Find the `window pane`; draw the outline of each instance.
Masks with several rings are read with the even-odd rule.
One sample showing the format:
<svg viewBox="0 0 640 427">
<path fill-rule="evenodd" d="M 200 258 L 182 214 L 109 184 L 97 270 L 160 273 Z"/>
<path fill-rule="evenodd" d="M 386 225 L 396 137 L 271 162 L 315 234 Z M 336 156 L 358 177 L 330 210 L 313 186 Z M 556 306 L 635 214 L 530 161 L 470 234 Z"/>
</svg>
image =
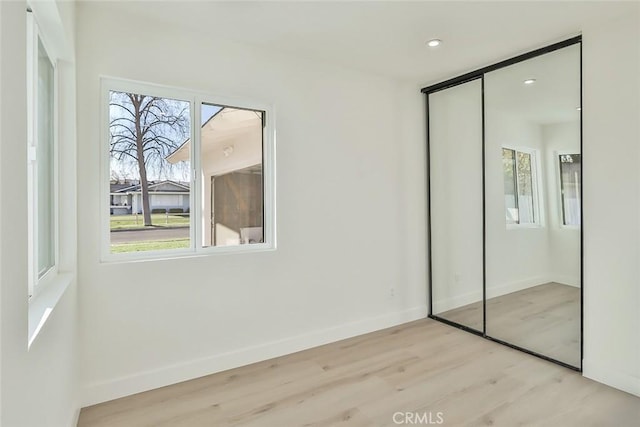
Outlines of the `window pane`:
<svg viewBox="0 0 640 427">
<path fill-rule="evenodd" d="M 580 179 L 581 171 L 581 154 L 559 155 L 561 183 L 563 225 L 569 225 L 580 226 L 580 201 L 581 183 Z"/>
<path fill-rule="evenodd" d="M 152 251 L 187 248 L 191 247 L 190 236 L 191 169 L 190 164 L 190 103 L 185 101 L 139 94 L 110 91 L 110 147 L 110 240 L 112 253 Z"/>
<path fill-rule="evenodd" d="M 515 175 L 516 177 L 515 151 L 510 149 L 502 148 L 503 163 L 504 185 L 505 208 L 506 220 L 508 224 L 518 223 L 519 219 L 518 214 L 518 208 L 516 194 L 516 186 Z"/>
<path fill-rule="evenodd" d="M 43 275 L 55 264 L 54 193 L 54 152 L 53 148 L 54 138 L 53 120 L 54 102 L 54 72 L 52 64 L 40 40 L 38 38 L 38 49 L 37 120 L 36 159 L 37 177 L 37 245 L 38 277 Z"/>
<path fill-rule="evenodd" d="M 201 104 L 201 163 L 203 227 L 202 243 L 204 247 L 215 246 L 228 246 L 260 243 L 264 242 L 263 185 L 263 112 L 253 110 L 208 104 Z"/>
<path fill-rule="evenodd" d="M 519 222 L 521 224 L 536 223 L 534 204 L 533 179 L 532 176 L 532 162 L 531 155 L 528 153 L 517 152 L 517 184 L 518 200 Z"/>
</svg>

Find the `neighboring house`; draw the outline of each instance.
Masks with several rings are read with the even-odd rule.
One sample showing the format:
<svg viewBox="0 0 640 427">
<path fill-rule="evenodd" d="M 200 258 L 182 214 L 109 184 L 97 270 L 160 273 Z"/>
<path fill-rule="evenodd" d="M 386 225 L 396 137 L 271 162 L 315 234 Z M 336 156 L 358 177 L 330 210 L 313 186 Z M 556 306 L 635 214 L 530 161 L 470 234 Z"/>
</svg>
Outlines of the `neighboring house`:
<svg viewBox="0 0 640 427">
<path fill-rule="evenodd" d="M 180 209 L 184 212 L 188 212 L 190 204 L 190 188 L 188 184 L 169 180 L 154 182 L 149 182 L 149 199 L 151 212 L 157 209 L 172 210 Z M 129 182 L 122 183 L 116 182 L 110 184 L 110 213 L 113 215 L 122 215 L 138 213 L 142 214 L 142 195 L 140 183 Z"/>
<path fill-rule="evenodd" d="M 202 210 L 204 221 L 203 245 L 208 246 L 220 246 L 263 241 L 263 181 L 262 170 L 263 148 L 263 115 L 262 111 L 217 106 L 218 110 L 214 112 L 201 126 L 201 164 L 203 175 L 203 199 Z M 172 164 L 189 161 L 192 142 L 188 139 L 165 159 Z"/>
</svg>

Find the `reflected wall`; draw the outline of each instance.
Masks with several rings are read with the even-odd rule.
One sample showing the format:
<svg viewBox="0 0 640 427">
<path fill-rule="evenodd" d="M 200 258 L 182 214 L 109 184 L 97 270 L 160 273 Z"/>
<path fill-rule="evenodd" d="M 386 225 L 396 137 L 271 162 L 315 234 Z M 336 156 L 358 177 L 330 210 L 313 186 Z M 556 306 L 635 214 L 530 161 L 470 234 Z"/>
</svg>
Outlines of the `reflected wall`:
<svg viewBox="0 0 640 427">
<path fill-rule="evenodd" d="M 432 313 L 478 331 L 483 331 L 483 318 L 481 302 L 483 294 L 482 189 L 482 163 L 477 161 L 482 155 L 482 90 L 480 78 L 475 80 L 430 94 L 428 99 L 430 119 L 429 135 L 430 147 L 430 192 L 431 214 L 431 236 L 432 258 L 431 278 L 432 288 Z M 473 307 L 461 311 L 456 309 L 476 303 Z"/>
</svg>

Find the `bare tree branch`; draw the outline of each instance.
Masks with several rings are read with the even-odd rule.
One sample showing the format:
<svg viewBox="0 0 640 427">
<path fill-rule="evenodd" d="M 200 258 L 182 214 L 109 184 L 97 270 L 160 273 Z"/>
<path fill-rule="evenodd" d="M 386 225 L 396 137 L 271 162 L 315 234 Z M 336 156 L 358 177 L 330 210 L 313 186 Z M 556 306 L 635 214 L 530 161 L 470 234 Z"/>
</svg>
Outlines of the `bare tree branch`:
<svg viewBox="0 0 640 427">
<path fill-rule="evenodd" d="M 145 220 L 145 225 L 151 225 L 151 219 L 149 209 L 149 179 L 155 179 L 168 175 L 173 168 L 180 167 L 167 162 L 166 157 L 175 151 L 184 141 L 190 130 L 190 121 L 189 106 L 188 102 L 137 94 L 112 91 L 110 95 L 109 107 L 110 111 L 110 152 L 112 160 L 118 162 L 119 171 L 126 171 L 125 164 L 137 164 L 137 171 L 139 175 L 143 198 L 143 208 Z"/>
</svg>

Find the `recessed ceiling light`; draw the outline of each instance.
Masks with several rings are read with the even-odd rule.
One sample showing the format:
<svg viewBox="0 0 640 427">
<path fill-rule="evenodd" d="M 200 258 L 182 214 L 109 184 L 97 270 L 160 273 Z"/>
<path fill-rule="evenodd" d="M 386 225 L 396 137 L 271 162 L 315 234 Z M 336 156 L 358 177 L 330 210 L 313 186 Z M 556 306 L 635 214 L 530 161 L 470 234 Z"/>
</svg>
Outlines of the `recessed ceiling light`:
<svg viewBox="0 0 640 427">
<path fill-rule="evenodd" d="M 436 47 L 442 44 L 442 40 L 438 39 L 432 39 L 426 42 L 427 46 L 432 47 Z"/>
<path fill-rule="evenodd" d="M 536 79 L 527 79 L 526 81 L 525 79 L 523 83 L 526 85 L 530 85 L 535 83 L 536 81 Z"/>
</svg>

